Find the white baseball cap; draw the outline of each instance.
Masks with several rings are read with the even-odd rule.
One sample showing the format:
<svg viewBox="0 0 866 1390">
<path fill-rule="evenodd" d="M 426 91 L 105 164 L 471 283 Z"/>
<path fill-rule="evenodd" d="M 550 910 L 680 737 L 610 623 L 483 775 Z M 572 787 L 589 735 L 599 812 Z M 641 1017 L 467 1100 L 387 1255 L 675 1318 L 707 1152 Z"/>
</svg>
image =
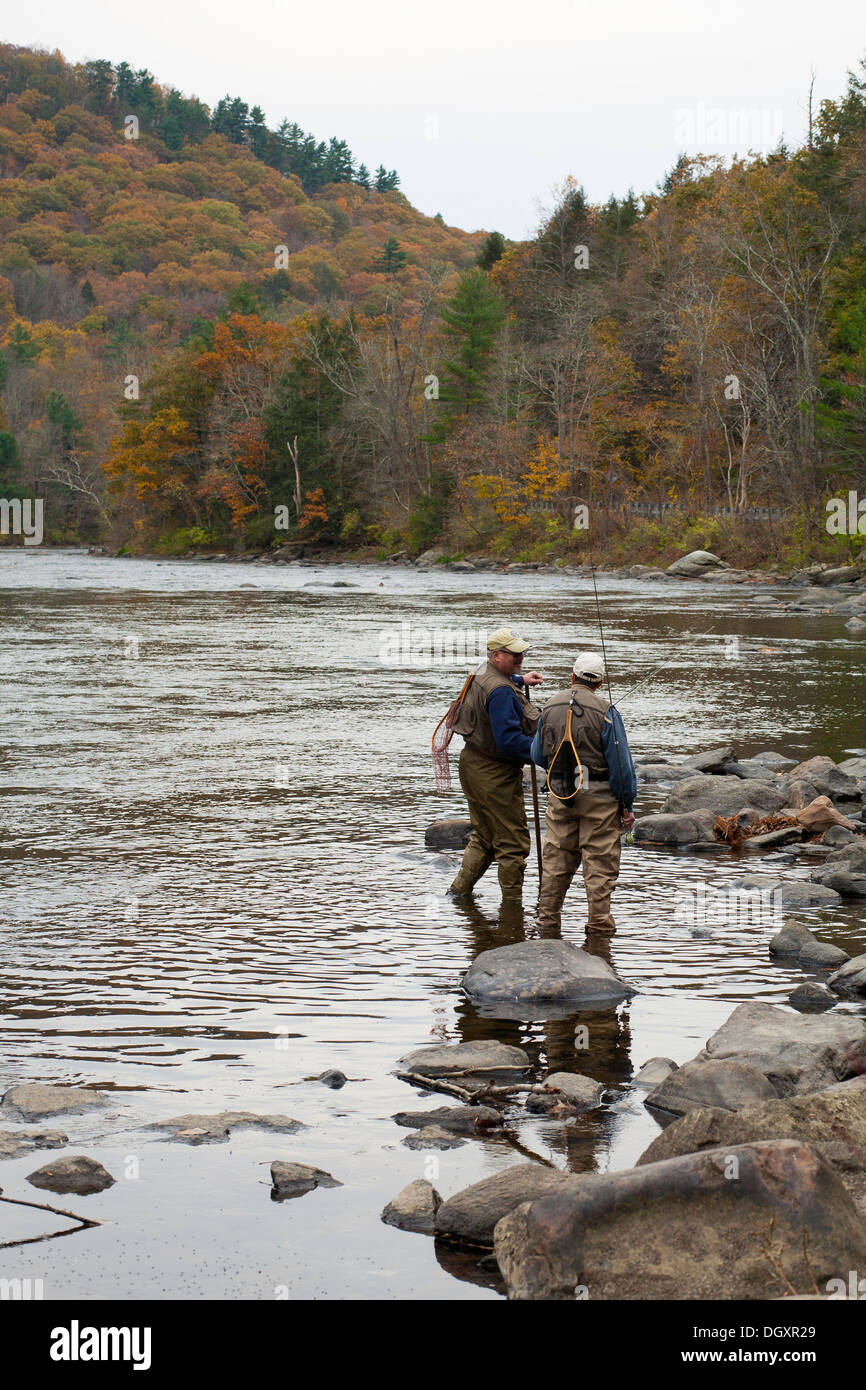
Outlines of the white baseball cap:
<svg viewBox="0 0 866 1390">
<path fill-rule="evenodd" d="M 605 670 L 602 658 L 592 652 L 585 651 L 578 653 L 573 666 L 573 674 L 578 678 L 593 683 L 600 681 L 604 678 Z"/>
</svg>

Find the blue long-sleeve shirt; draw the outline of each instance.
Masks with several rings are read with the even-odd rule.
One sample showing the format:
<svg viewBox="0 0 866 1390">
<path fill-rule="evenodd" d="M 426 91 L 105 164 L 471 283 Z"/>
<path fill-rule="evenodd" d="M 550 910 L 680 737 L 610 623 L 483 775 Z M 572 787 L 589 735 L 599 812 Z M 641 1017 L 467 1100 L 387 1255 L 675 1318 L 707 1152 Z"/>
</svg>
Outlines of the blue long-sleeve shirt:
<svg viewBox="0 0 866 1390">
<path fill-rule="evenodd" d="M 488 698 L 487 710 L 495 742 L 498 748 L 506 757 L 522 764 L 530 762 L 532 741 L 522 730 L 521 702 L 515 691 L 503 686 L 494 689 Z M 524 686 L 523 676 L 511 676 L 511 680 L 518 686 Z"/>
<path fill-rule="evenodd" d="M 627 811 L 631 811 L 637 792 L 637 777 L 622 719 L 618 711 L 612 705 L 605 718 L 601 737 L 602 747 L 610 777 L 610 787 L 613 794 L 621 802 Z M 531 760 L 546 769 L 549 765 L 541 750 L 541 738 L 544 714 L 543 713 L 531 744 Z"/>
</svg>

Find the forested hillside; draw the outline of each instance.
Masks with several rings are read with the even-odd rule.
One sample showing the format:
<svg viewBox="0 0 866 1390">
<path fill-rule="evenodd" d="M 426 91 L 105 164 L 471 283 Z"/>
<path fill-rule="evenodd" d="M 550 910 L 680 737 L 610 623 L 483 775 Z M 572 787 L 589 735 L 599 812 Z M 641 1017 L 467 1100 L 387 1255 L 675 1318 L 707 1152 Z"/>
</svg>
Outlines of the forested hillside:
<svg viewBox="0 0 866 1390">
<path fill-rule="evenodd" d="M 169 551 L 308 543 L 416 552 L 438 540 L 452 554 L 485 549 L 517 558 L 579 550 L 591 535 L 601 554 L 641 557 L 689 542 L 805 554 L 862 547 L 862 537 L 826 536 L 825 499 L 866 482 L 866 82 L 854 74 L 839 101 L 823 103 L 806 148 L 733 162 L 682 156 L 655 191 L 591 206 L 575 178 L 566 178 L 533 241 L 509 245 L 498 233 L 471 235 L 414 211 L 382 165 L 371 175 L 337 136 L 321 141 L 287 121 L 270 131 L 259 108 L 229 95 L 212 110 L 122 62 L 68 66 L 60 55 L 0 47 L 0 346 L 0 494 L 45 497 L 47 535 Z"/>
</svg>

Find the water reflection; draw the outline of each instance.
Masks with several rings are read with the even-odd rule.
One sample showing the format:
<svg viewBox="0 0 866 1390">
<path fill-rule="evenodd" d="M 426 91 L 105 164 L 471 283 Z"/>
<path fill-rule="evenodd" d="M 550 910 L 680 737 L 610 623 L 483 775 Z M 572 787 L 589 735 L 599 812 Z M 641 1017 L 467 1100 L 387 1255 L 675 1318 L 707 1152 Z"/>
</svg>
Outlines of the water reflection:
<svg viewBox="0 0 866 1390">
<path fill-rule="evenodd" d="M 591 586 L 569 577 L 346 569 L 350 590 L 303 587 L 334 576 L 311 568 L 163 563 L 0 552 L 0 667 L 9 735 L 0 765 L 5 837 L 0 846 L 0 1002 L 4 1088 L 18 1080 L 75 1081 L 119 1088 L 98 1129 L 69 1126 L 71 1140 L 119 1135 L 157 1116 L 232 1108 L 294 1114 L 310 1126 L 294 1147 L 246 1138 L 258 1165 L 279 1156 L 322 1166 L 347 1183 L 342 1191 L 289 1203 L 296 1296 L 370 1296 L 421 1297 L 495 1297 L 495 1284 L 444 1273 L 430 1242 L 381 1227 L 377 1214 L 406 1182 L 423 1175 L 426 1156 L 401 1149 L 390 1118 L 412 1094 L 391 1074 L 400 1055 L 427 1042 L 494 1038 L 527 1049 L 536 1072 L 579 1071 L 605 1083 L 615 1100 L 573 1121 L 521 1117 L 515 1131 L 525 1149 L 574 1172 L 631 1163 L 657 1130 L 630 1083 L 635 1068 L 658 1053 L 686 1061 L 741 1000 L 783 1001 L 805 973 L 768 957 L 766 928 L 743 922 L 713 924 L 700 936 L 675 919 L 675 894 L 699 882 L 725 888 L 744 872 L 806 878 L 815 861 L 800 850 L 779 858 L 624 849 L 610 961 L 640 993 L 619 1008 L 554 1018 L 484 1018 L 459 991 L 458 981 L 479 952 L 533 936 L 537 872 L 530 860 L 523 915 L 501 915 L 494 881 L 461 903 L 446 897 L 458 856 L 425 852 L 422 832 L 434 818 L 466 813 L 460 793 L 434 795 L 428 737 L 465 676 L 461 666 L 383 666 L 380 635 L 404 623 L 527 630 L 535 664 L 555 689 L 573 651 L 596 644 L 597 624 Z M 797 757 L 822 751 L 837 759 L 863 743 L 863 650 L 833 618 L 782 616 L 744 591 L 675 583 L 653 586 L 600 576 L 599 585 L 613 683 L 637 754 L 685 754 L 733 740 L 743 757 L 768 747 Z M 189 1297 L 192 1254 L 175 1259 L 158 1233 L 178 1220 L 192 1249 L 211 1240 L 212 1211 L 197 1213 L 192 1192 L 213 1188 L 237 1216 L 235 1268 L 216 1255 L 207 1297 L 272 1297 L 266 1286 L 285 1282 L 285 1228 L 258 1227 L 261 1169 L 223 1172 L 221 1146 L 172 1146 L 172 1189 L 152 1184 L 149 1201 L 167 1204 L 135 1237 L 162 1279 L 160 1296 Z M 117 1243 L 97 1265 L 66 1268 L 63 1286 L 86 1297 L 130 1291 L 130 1184 L 115 1185 Z M 440 1157 L 440 1185 L 446 1195 L 520 1158 L 506 1142 L 473 1141 Z M 825 937 L 855 954 L 866 949 L 862 911 L 846 905 L 812 916 Z M 563 938 L 583 945 L 583 891 L 578 878 L 564 908 Z M 331 1066 L 353 1078 L 339 1095 L 305 1079 Z M 639 812 L 661 804 L 665 788 L 641 789 Z M 738 635 L 741 662 L 725 661 L 724 636 Z M 4 1165 L 3 1187 L 25 1180 L 16 1163 Z"/>
</svg>

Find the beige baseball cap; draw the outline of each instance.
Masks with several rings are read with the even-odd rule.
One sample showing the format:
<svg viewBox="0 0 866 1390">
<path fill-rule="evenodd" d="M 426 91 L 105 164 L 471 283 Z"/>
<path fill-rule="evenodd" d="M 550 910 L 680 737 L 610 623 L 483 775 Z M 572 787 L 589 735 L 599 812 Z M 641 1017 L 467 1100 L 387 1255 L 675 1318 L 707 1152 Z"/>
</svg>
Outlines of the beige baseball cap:
<svg viewBox="0 0 866 1390">
<path fill-rule="evenodd" d="M 577 655 L 573 667 L 573 674 L 580 679 L 585 679 L 592 683 L 603 680 L 605 673 L 605 669 L 602 659 L 596 653 L 584 651 Z"/>
<path fill-rule="evenodd" d="M 491 633 L 487 640 L 487 651 L 504 650 L 520 655 L 529 649 L 530 644 L 515 636 L 509 628 L 501 628 Z"/>
</svg>

